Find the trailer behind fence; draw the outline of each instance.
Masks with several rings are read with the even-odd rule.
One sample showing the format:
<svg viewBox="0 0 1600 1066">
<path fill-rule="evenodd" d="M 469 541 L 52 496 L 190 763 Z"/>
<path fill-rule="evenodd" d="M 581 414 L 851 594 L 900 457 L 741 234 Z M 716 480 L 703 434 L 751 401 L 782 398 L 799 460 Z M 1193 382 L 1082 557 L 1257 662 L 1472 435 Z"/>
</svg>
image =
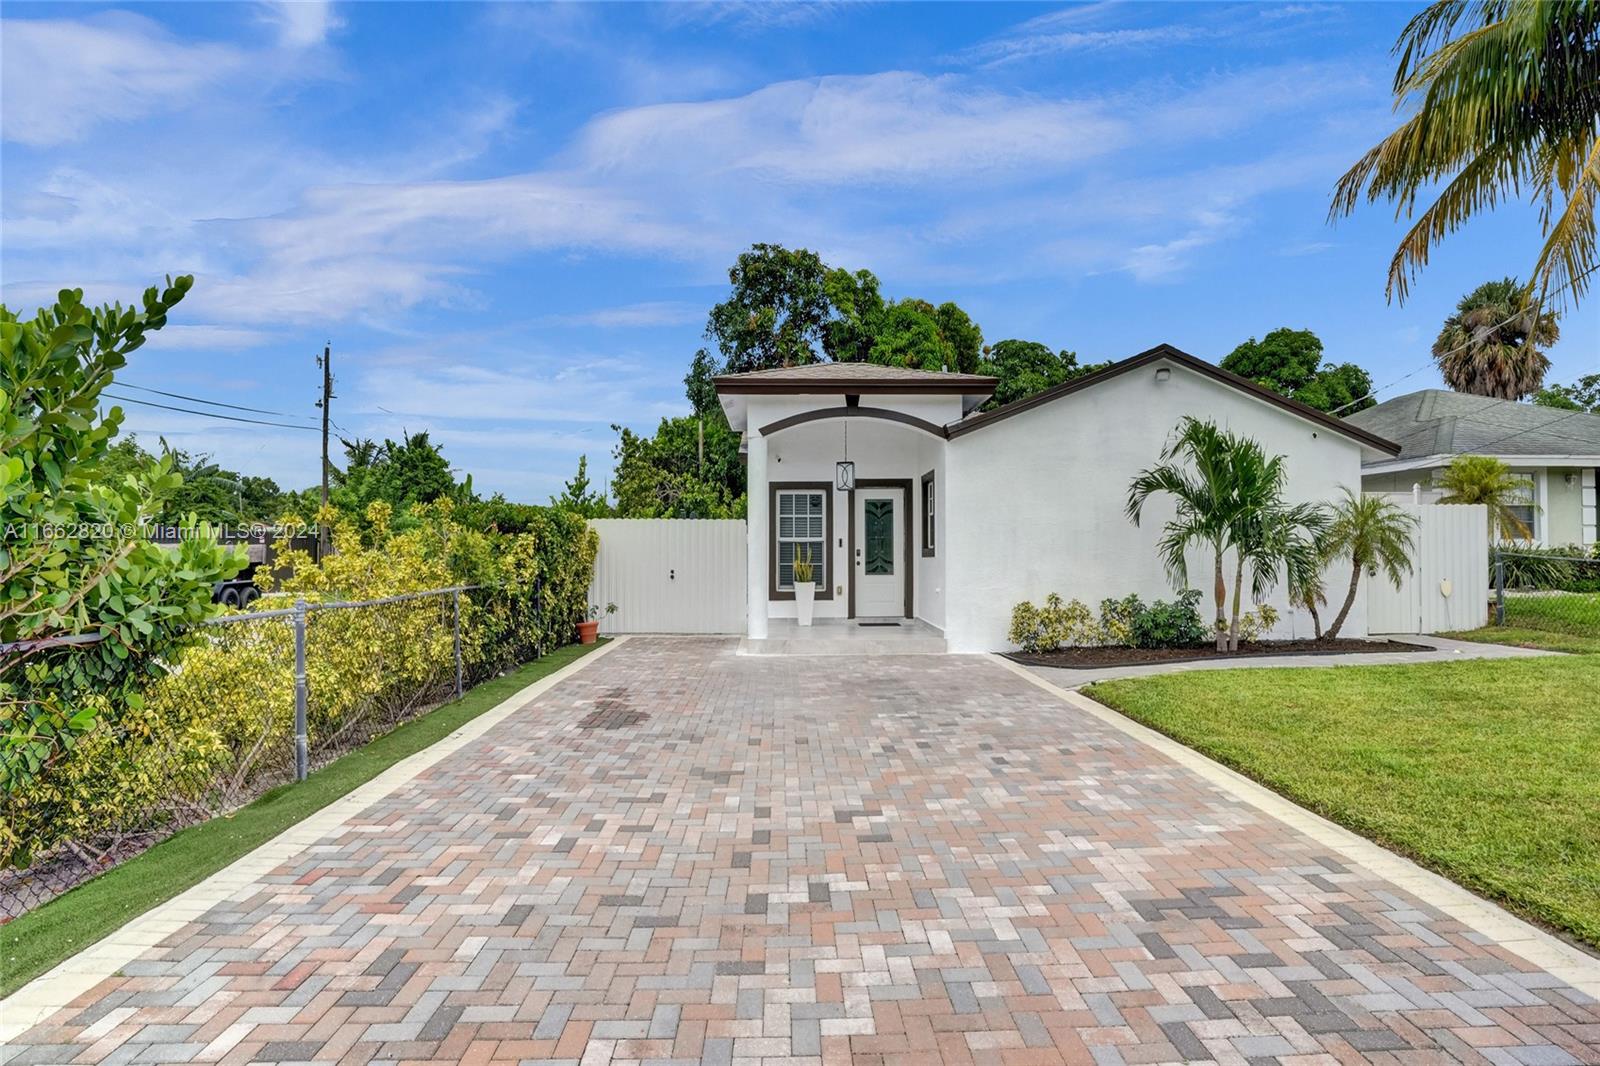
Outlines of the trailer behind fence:
<svg viewBox="0 0 1600 1066">
<path fill-rule="evenodd" d="M 1588 637 L 1600 640 L 1600 556 L 1574 548 L 1534 549 L 1497 546 L 1492 554 L 1490 566 L 1493 595 L 1490 623 L 1510 629 Z"/>
<path fill-rule="evenodd" d="M 530 596 L 462 586 L 356 602 L 309 602 L 275 594 L 257 601 L 269 609 L 224 614 L 196 628 L 169 672 L 146 687 L 141 706 L 107 716 L 66 753 L 44 787 L 26 787 L 0 796 L 7 827 L 22 843 L 0 870 L 0 920 L 12 919 L 184 828 L 238 808 L 271 788 L 305 779 L 308 773 L 476 684 L 543 653 L 542 594 L 537 586 Z M 99 638 L 89 635 L 71 638 L 77 644 Z"/>
</svg>

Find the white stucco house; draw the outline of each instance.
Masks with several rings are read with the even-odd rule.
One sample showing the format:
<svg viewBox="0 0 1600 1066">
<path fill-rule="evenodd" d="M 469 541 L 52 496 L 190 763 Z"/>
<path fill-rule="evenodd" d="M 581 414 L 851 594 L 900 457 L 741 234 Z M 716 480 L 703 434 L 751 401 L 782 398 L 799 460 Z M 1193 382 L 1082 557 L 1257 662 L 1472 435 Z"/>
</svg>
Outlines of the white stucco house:
<svg viewBox="0 0 1600 1066">
<path fill-rule="evenodd" d="M 1363 467 L 1363 485 L 1368 492 L 1413 496 L 1422 502 L 1436 502 L 1444 493 L 1438 485 L 1439 476 L 1458 454 L 1490 455 L 1506 463 L 1521 485 L 1523 502 L 1514 507 L 1535 546 L 1594 545 L 1600 537 L 1596 503 L 1597 476 L 1600 472 L 1600 415 L 1430 388 L 1399 396 L 1349 416 L 1349 423 L 1399 443 L 1400 453 L 1372 460 Z"/>
<path fill-rule="evenodd" d="M 793 562 L 797 550 L 817 561 L 815 614 L 819 625 L 911 619 L 940 632 L 949 652 L 982 652 L 1004 648 L 1012 606 L 1053 592 L 1094 605 L 1108 597 L 1170 598 L 1173 594 L 1155 548 L 1171 504 L 1159 499 L 1137 529 L 1123 516 L 1128 484 L 1137 471 L 1153 464 L 1182 415 L 1209 418 L 1287 457 L 1290 496 L 1296 501 L 1330 501 L 1344 488 L 1360 492 L 1363 462 L 1394 457 L 1398 445 L 1277 394 L 1164 344 L 1099 371 L 989 412 L 977 410 L 993 392 L 994 378 L 851 363 L 826 363 L 718 377 L 715 386 L 731 425 L 742 434 L 749 467 L 747 635 L 753 641 L 794 625 Z M 1281 588 L 1272 601 L 1282 614 L 1278 636 L 1310 635 L 1310 620 L 1290 607 Z M 1345 633 L 1365 635 L 1365 598 L 1358 598 Z M 838 487 L 840 461 L 853 463 L 853 488 Z M 1191 572 L 1208 588 L 1209 567 L 1196 557 Z"/>
</svg>

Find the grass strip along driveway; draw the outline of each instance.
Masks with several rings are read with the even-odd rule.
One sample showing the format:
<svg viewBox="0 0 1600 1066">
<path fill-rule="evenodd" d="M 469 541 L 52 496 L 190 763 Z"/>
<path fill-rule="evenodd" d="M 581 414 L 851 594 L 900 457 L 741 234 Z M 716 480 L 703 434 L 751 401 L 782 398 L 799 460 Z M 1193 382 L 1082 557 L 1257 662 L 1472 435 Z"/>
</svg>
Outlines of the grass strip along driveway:
<svg viewBox="0 0 1600 1066">
<path fill-rule="evenodd" d="M 431 745 L 524 688 L 603 645 L 563 647 L 504 676 L 480 684 L 456 700 L 408 722 L 310 775 L 305 782 L 280 786 L 233 813 L 186 829 L 147 851 L 0 928 L 0 996 L 4 996 L 153 907 L 181 893 L 371 779 L 400 760 Z"/>
<path fill-rule="evenodd" d="M 1600 716 L 1595 710 L 1600 681 L 1600 656 L 1384 666 L 1185 673 L 1094 684 L 1086 694 L 1248 776 L 1301 804 L 1525 916 L 1600 947 Z"/>
</svg>

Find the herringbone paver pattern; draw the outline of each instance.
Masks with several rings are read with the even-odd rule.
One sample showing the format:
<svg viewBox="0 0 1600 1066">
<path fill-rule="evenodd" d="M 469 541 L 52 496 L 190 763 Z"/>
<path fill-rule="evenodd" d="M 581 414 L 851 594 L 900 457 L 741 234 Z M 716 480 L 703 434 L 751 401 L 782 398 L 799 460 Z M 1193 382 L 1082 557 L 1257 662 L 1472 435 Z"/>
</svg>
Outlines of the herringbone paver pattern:
<svg viewBox="0 0 1600 1066">
<path fill-rule="evenodd" d="M 1103 725 L 984 660 L 929 656 L 870 660 L 736 658 L 730 641 L 636 639 L 532 704 L 264 880 L 251 895 L 220 905 L 0 1055 L 13 1064 L 44 1062 L 857 1062 L 1600 1063 L 1600 1012 L 1595 1003 Z"/>
</svg>

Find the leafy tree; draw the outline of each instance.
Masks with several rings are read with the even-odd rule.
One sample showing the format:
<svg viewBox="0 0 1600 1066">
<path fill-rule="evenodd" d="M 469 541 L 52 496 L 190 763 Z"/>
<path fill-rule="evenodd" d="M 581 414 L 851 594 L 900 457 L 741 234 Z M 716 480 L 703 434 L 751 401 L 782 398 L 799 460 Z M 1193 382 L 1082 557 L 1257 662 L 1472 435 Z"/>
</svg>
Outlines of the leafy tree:
<svg viewBox="0 0 1600 1066">
<path fill-rule="evenodd" d="M 702 419 L 687 417 L 662 419 L 654 437 L 643 437 L 619 425 L 612 486 L 618 517 L 637 518 L 655 517 L 712 518 L 742 517 L 745 510 L 745 469 L 739 453 L 739 439 L 719 410 Z M 703 460 L 701 445 L 702 431 L 704 436 Z"/>
<path fill-rule="evenodd" d="M 191 513 L 206 522 L 231 525 L 274 521 L 293 509 L 296 501 L 288 498 L 272 478 L 248 475 L 217 466 L 208 455 L 195 455 L 172 447 L 162 438 L 161 455 L 170 457 L 172 470 L 183 478 L 182 483 L 163 500 L 156 521 L 163 525 L 177 526 Z M 149 465 L 156 459 L 143 448 L 135 436 L 130 435 L 116 440 L 107 453 L 104 469 L 107 476 L 121 478 Z"/>
<path fill-rule="evenodd" d="M 112 462 L 112 441 L 123 419 L 120 407 L 100 410 L 101 391 L 190 289 L 193 279 L 185 276 L 144 292 L 141 310 L 115 304 L 91 310 L 82 303 L 82 290 L 61 290 L 56 303 L 25 320 L 0 304 L 0 530 L 0 644 L 12 646 L 0 656 L 0 787 L 6 794 L 47 772 L 56 760 L 102 720 L 138 706 L 140 683 L 163 672 L 183 628 L 214 613 L 210 586 L 242 569 L 242 555 L 223 548 L 201 527 L 171 550 L 152 544 L 142 531 L 181 482 L 168 457 L 142 463 L 121 452 Z M 0 827 L 0 850 L 27 852 Z M 82 634 L 101 637 L 97 644 L 62 643 L 60 639 Z M 124 464 L 117 477 L 106 473 L 117 461 Z"/>
<path fill-rule="evenodd" d="M 884 325 L 885 307 L 878 278 L 867 270 L 859 270 L 853 273 L 839 268 L 828 270 L 824 283 L 825 291 L 831 314 L 825 328 L 823 347 L 828 358 L 837 361 L 865 362 L 870 360 L 872 349 Z"/>
<path fill-rule="evenodd" d="M 1351 214 L 1361 199 L 1392 201 L 1409 218 L 1419 195 L 1437 189 L 1437 196 L 1405 235 L 1388 268 L 1388 291 L 1404 299 L 1410 277 L 1425 264 L 1432 247 L 1474 215 L 1526 190 L 1539 206 L 1544 243 L 1531 273 L 1540 296 L 1568 285 L 1577 303 L 1596 265 L 1595 200 L 1600 188 L 1600 4 L 1506 0 L 1475 4 L 1438 0 L 1410 19 L 1396 45 L 1399 62 L 1393 85 L 1395 104 L 1411 116 L 1365 155 L 1337 182 L 1331 216 Z"/>
<path fill-rule="evenodd" d="M 1446 504 L 1484 504 L 1488 512 L 1489 533 L 1492 540 L 1531 539 L 1532 533 L 1513 508 L 1531 504 L 1524 485 L 1503 461 L 1489 456 L 1463 455 L 1456 457 L 1440 475 L 1438 485 L 1446 491 L 1439 501 Z"/>
<path fill-rule="evenodd" d="M 703 416 L 720 407 L 713 381 L 718 372 L 716 361 L 705 348 L 700 348 L 692 358 L 689 371 L 684 380 L 687 396 L 693 411 L 697 416 Z"/>
<path fill-rule="evenodd" d="M 1332 364 L 1324 361 L 1323 343 L 1312 331 L 1285 328 L 1274 329 L 1258 341 L 1253 337 L 1236 347 L 1220 364 L 1222 368 L 1322 411 L 1345 413 L 1361 410 L 1374 405 L 1372 381 L 1367 371 L 1352 363 Z"/>
<path fill-rule="evenodd" d="M 1399 507 L 1380 496 L 1359 494 L 1345 487 L 1342 497 L 1335 506 L 1323 549 L 1327 560 L 1348 560 L 1351 565 L 1351 575 L 1344 600 L 1326 634 L 1328 639 L 1336 639 L 1355 601 L 1362 572 L 1374 578 L 1382 571 L 1397 590 L 1412 565 L 1414 519 Z"/>
<path fill-rule="evenodd" d="M 935 371 L 944 368 L 947 352 L 933 308 L 923 300 L 903 300 L 886 306 L 882 324 L 869 353 L 869 361 L 875 364 Z"/>
<path fill-rule="evenodd" d="M 603 492 L 593 491 L 587 471 L 587 455 L 580 455 L 576 475 L 564 484 L 564 490 L 561 496 L 551 498 L 551 507 L 571 512 L 586 518 L 604 517 L 612 513 Z"/>
<path fill-rule="evenodd" d="M 1600 414 L 1600 373 L 1582 376 L 1575 384 L 1569 386 L 1557 384 L 1543 388 L 1534 394 L 1533 402 L 1539 405 L 1563 410 L 1582 411 Z"/>
<path fill-rule="evenodd" d="M 759 243 L 740 255 L 728 274 L 733 290 L 728 299 L 712 307 L 704 335 L 717 343 L 730 373 L 809 364 L 818 360 L 829 312 L 825 281 L 827 269 L 817 254 L 805 249 L 790 250 L 780 245 Z"/>
<path fill-rule="evenodd" d="M 1553 315 L 1539 311 L 1529 290 L 1512 277 L 1482 284 L 1460 300 L 1454 313 L 1446 319 L 1433 346 L 1434 358 L 1446 383 L 1456 391 L 1516 401 L 1539 390 L 1550 363 L 1542 349 L 1556 343 L 1560 332 Z"/>
<path fill-rule="evenodd" d="M 941 340 L 946 370 L 962 373 L 976 373 L 983 346 L 982 332 L 966 312 L 954 303 L 946 301 L 935 309 L 934 316 Z"/>
<path fill-rule="evenodd" d="M 427 431 L 404 434 L 399 442 L 386 438 L 380 446 L 367 439 L 342 440 L 346 455 L 346 468 L 335 472 L 330 501 L 336 509 L 364 523 L 369 504 L 380 500 L 388 504 L 396 515 L 405 515 L 413 505 L 431 502 L 441 498 L 465 499 L 471 496 L 470 476 L 458 485 L 440 447 L 432 442 Z"/>
<path fill-rule="evenodd" d="M 975 372 L 998 378 L 994 396 L 984 404 L 984 410 L 989 410 L 1026 397 L 1067 381 L 1104 368 L 1108 363 L 1079 366 L 1076 353 L 1063 349 L 1058 354 L 1040 342 L 1010 339 L 1000 341 L 986 350 Z"/>
</svg>

